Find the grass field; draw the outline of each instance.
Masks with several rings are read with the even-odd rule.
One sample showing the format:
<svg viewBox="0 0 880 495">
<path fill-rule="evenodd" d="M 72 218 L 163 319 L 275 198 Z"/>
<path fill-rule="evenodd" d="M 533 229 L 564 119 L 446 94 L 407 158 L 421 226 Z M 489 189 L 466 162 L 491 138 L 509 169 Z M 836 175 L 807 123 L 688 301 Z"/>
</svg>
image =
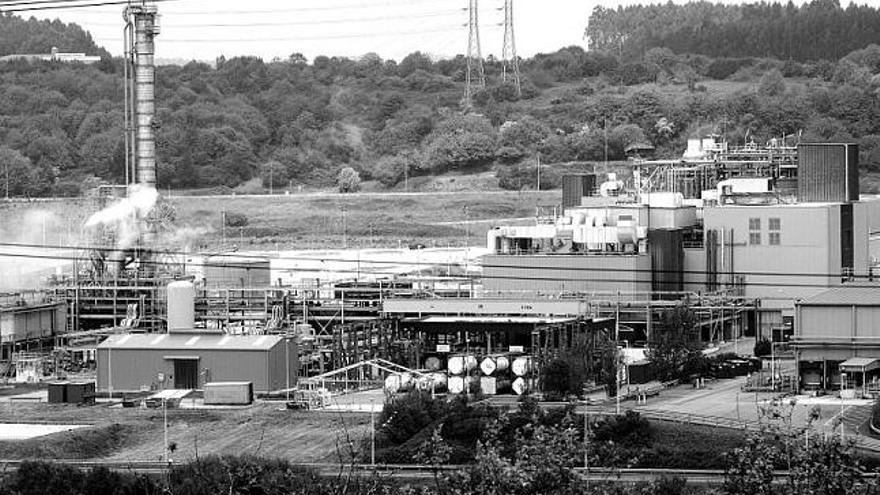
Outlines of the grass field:
<svg viewBox="0 0 880 495">
<path fill-rule="evenodd" d="M 283 409 L 283 404 L 270 403 L 237 410 L 168 410 L 168 439 L 176 447 L 172 457 L 177 461 L 193 460 L 197 455 L 216 454 L 250 454 L 288 459 L 293 462 L 333 462 L 350 457 L 350 445 L 358 447 L 369 433 L 369 415 L 297 412 Z M 37 421 L 88 424 L 92 427 L 21 441 L 0 442 L 0 459 L 36 458 L 55 459 L 102 459 L 120 461 L 160 461 L 163 452 L 164 434 L 162 410 L 109 408 L 102 405 L 87 407 L 43 403 L 39 404 L 15 404 L 15 411 L 3 410 L 4 421 Z"/>
<path fill-rule="evenodd" d="M 485 245 L 485 232 L 502 219 L 534 217 L 537 206 L 551 206 L 560 203 L 561 194 L 558 190 L 545 192 L 475 192 L 396 194 L 308 194 L 283 196 L 205 197 L 201 198 L 175 197 L 170 200 L 178 214 L 178 224 L 185 227 L 184 231 L 201 231 L 198 244 L 216 246 L 225 235 L 228 244 L 242 245 L 247 249 L 267 249 L 276 247 L 290 249 L 341 247 L 345 244 L 350 247 L 391 247 L 420 243 L 430 246 L 463 245 L 468 238 L 470 245 Z M 224 210 L 227 215 L 242 215 L 248 220 L 245 226 L 222 228 L 221 214 Z"/>
</svg>

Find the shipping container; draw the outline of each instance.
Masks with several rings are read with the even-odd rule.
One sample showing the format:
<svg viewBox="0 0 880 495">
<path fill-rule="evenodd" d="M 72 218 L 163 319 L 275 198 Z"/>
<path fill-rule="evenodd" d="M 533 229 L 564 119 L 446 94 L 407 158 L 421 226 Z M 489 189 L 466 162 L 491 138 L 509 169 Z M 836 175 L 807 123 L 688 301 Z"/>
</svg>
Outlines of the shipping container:
<svg viewBox="0 0 880 495">
<path fill-rule="evenodd" d="M 250 405 L 253 401 L 253 382 L 211 382 L 204 385 L 204 403 L 207 405 Z"/>
<path fill-rule="evenodd" d="M 63 403 L 67 402 L 67 382 L 54 382 L 48 384 L 48 403 Z"/>
</svg>

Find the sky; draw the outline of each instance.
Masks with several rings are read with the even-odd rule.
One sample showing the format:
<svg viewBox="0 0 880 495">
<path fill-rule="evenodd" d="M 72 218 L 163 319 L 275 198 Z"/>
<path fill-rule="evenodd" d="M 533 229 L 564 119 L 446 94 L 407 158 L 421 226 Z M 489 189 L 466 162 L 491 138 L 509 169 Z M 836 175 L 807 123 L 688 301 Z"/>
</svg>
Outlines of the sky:
<svg viewBox="0 0 880 495">
<path fill-rule="evenodd" d="M 161 33 L 156 40 L 156 56 L 160 59 L 192 59 L 212 61 L 218 56 L 255 55 L 268 60 L 298 52 L 311 59 L 318 55 L 356 57 L 371 52 L 400 61 L 406 54 L 419 50 L 440 59 L 467 52 L 467 0 L 247 0 L 175 0 L 158 3 Z M 585 47 L 584 32 L 594 1 L 578 0 L 514 0 L 514 15 L 517 55 L 526 57 L 572 45 Z M 58 18 L 66 22 L 75 22 L 91 32 L 97 43 L 116 55 L 122 53 L 123 7 L 101 7 L 21 13 L 24 17 Z M 480 34 L 482 54 L 500 57 L 503 39 L 503 0 L 481 0 L 479 7 Z"/>
</svg>

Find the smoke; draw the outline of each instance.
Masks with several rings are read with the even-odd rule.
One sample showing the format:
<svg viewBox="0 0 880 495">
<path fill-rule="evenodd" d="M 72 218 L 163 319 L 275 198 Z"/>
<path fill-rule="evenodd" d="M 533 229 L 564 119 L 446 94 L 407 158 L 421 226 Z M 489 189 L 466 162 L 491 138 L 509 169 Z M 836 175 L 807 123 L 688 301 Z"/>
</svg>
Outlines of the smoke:
<svg viewBox="0 0 880 495">
<path fill-rule="evenodd" d="M 215 230 L 209 226 L 197 226 L 195 227 L 188 225 L 175 228 L 173 231 L 163 233 L 160 238 L 161 245 L 169 247 L 176 250 L 187 252 L 196 251 L 206 236 Z"/>
<path fill-rule="evenodd" d="M 117 247 L 126 248 L 132 245 L 141 235 L 142 220 L 146 218 L 155 206 L 158 199 L 158 192 L 155 188 L 139 185 L 129 186 L 127 197 L 119 199 L 104 209 L 93 214 L 86 222 L 86 228 L 91 229 L 101 226 L 114 229 L 116 234 Z"/>
<path fill-rule="evenodd" d="M 69 222 L 63 221 L 59 215 L 46 209 L 26 209 L 18 205 L 10 205 L 0 213 L 0 272 L 0 292 L 33 289 L 40 285 L 41 280 L 72 264 L 69 260 L 71 250 L 57 247 L 65 243 L 77 243 L 78 228 Z"/>
</svg>

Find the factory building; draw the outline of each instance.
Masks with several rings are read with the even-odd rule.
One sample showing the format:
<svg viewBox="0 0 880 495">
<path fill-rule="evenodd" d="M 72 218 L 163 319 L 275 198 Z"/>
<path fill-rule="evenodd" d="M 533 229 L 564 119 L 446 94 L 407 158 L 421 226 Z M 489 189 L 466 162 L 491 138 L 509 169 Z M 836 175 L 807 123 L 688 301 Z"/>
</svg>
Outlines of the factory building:
<svg viewBox="0 0 880 495">
<path fill-rule="evenodd" d="M 0 361 L 11 361 L 17 352 L 36 352 L 51 348 L 56 337 L 64 333 L 66 328 L 66 306 L 64 302 L 59 302 L 49 298 L 44 293 L 22 293 L 0 294 Z"/>
<path fill-rule="evenodd" d="M 97 389 L 102 392 L 135 392 L 145 390 L 180 389 L 202 390 L 207 382 L 252 382 L 254 391 L 260 393 L 282 390 L 295 384 L 298 365 L 296 344 L 279 335 L 235 335 L 184 333 L 164 334 L 127 334 L 111 336 L 97 347 Z"/>
<path fill-rule="evenodd" d="M 837 391 L 843 389 L 855 390 L 859 394 L 877 394 L 880 390 L 880 285 L 860 285 L 833 288 L 797 302 L 795 315 L 795 333 L 791 344 L 795 350 L 801 389 L 808 390 Z"/>
<path fill-rule="evenodd" d="M 723 283 L 741 286 L 745 297 L 759 300 L 758 325 L 762 335 L 769 337 L 775 331 L 774 340 L 779 340 L 793 328 L 794 300 L 813 296 L 829 288 L 839 286 L 852 277 L 862 279 L 869 274 L 872 262 L 869 252 L 870 219 L 880 220 L 880 202 L 856 202 L 852 203 L 811 203 L 744 205 L 725 205 L 704 209 L 703 215 L 708 259 L 705 284 L 709 287 Z"/>
<path fill-rule="evenodd" d="M 580 206 L 572 206 L 576 194 L 587 194 L 582 177 L 565 190 L 564 215 L 538 220 L 534 226 L 500 226 L 488 232 L 487 246 L 491 253 L 483 261 L 485 297 L 546 297 L 552 295 L 593 299 L 610 297 L 626 302 L 712 295 L 753 302 L 757 313 L 745 316 L 747 331 L 782 341 L 793 332 L 794 302 L 851 281 L 871 279 L 878 263 L 876 241 L 880 232 L 880 201 L 859 201 L 857 148 L 851 144 L 804 144 L 765 156 L 757 150 L 731 151 L 709 145 L 715 155 L 703 158 L 705 163 L 684 162 L 645 176 L 633 174 L 639 193 L 636 197 L 580 197 Z M 660 177 L 661 189 L 645 186 Z"/>
</svg>

